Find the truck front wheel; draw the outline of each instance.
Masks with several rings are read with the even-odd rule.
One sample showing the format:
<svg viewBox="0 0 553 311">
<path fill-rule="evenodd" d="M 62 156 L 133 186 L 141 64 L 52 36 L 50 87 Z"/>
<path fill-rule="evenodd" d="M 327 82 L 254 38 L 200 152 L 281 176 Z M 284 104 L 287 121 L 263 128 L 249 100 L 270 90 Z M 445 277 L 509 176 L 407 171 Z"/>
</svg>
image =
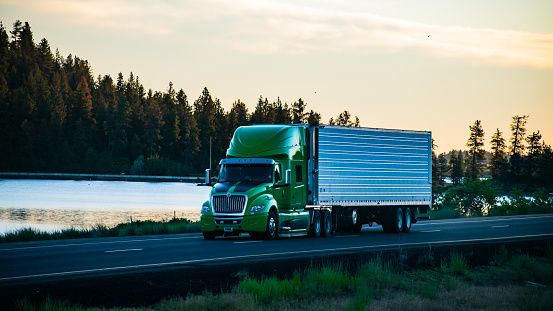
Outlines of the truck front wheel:
<svg viewBox="0 0 553 311">
<path fill-rule="evenodd" d="M 203 232 L 203 235 L 205 239 L 210 240 L 214 240 L 216 237 L 216 233 L 214 232 Z"/>
<path fill-rule="evenodd" d="M 267 226 L 265 234 L 265 239 L 268 240 L 274 240 L 277 236 L 277 219 L 275 213 L 271 211 L 269 214 L 267 222 Z"/>
</svg>

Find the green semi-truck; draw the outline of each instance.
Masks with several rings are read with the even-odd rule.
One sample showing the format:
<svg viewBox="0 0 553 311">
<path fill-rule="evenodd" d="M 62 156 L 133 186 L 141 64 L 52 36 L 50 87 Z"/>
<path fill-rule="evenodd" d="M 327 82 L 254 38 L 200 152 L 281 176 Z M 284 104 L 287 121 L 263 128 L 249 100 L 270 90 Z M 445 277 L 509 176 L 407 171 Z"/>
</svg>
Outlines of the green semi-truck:
<svg viewBox="0 0 553 311">
<path fill-rule="evenodd" d="M 205 239 L 214 239 L 218 236 L 236 236 L 244 232 L 255 238 L 271 239 L 307 234 L 313 237 L 330 236 L 336 231 L 348 231 L 359 232 L 363 224 L 372 223 L 381 224 L 385 232 L 397 233 L 410 231 L 412 223 L 416 223 L 418 213 L 425 213 L 431 205 L 431 151 L 432 141 L 430 132 L 302 124 L 298 125 L 256 125 L 239 127 L 235 132 L 228 148 L 226 158 L 220 161 L 220 173 L 208 199 L 201 208 L 201 228 Z"/>
</svg>

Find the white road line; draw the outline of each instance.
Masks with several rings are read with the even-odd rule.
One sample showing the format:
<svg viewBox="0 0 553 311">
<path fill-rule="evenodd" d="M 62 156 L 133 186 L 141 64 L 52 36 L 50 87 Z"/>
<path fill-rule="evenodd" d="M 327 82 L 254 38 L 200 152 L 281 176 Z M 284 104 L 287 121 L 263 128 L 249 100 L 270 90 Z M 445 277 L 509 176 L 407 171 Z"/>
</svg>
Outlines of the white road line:
<svg viewBox="0 0 553 311">
<path fill-rule="evenodd" d="M 124 252 L 137 251 L 141 251 L 144 249 L 140 248 L 138 249 L 126 249 L 118 250 L 104 251 L 105 253 L 109 253 Z"/>
<path fill-rule="evenodd" d="M 251 243 L 255 243 L 264 242 L 262 241 L 244 241 L 240 242 L 232 242 L 235 244 L 244 244 Z"/>
<path fill-rule="evenodd" d="M 480 239 L 454 240 L 430 242 L 428 241 L 424 242 L 387 244 L 334 248 L 281 252 L 256 254 L 211 258 L 159 263 L 112 267 L 61 272 L 0 278 L 0 281 L 18 280 L 42 277 L 60 276 L 100 272 L 114 271 L 144 268 L 160 267 L 176 265 L 195 264 L 203 264 L 211 262 L 224 261 L 236 261 L 242 259 L 264 258 L 280 256 L 303 254 L 315 254 L 319 253 L 326 254 L 330 252 L 349 251 L 355 251 L 375 249 L 386 247 L 387 248 L 407 247 L 439 245 L 454 243 L 481 242 L 488 241 L 496 241 L 505 239 L 549 237 L 553 234 L 539 234 L 533 235 L 512 236 Z"/>
<path fill-rule="evenodd" d="M 440 221 L 436 220 L 425 221 L 421 221 L 417 222 L 416 226 L 435 225 L 453 224 L 470 223 L 494 222 L 503 221 L 515 221 L 532 219 L 539 218 L 549 218 L 553 217 L 553 215 L 549 214 L 539 214 L 537 215 L 513 216 L 505 216 L 483 217 L 460 218 L 454 219 L 444 219 Z"/>
<path fill-rule="evenodd" d="M 95 245 L 112 244 L 124 243 L 141 242 L 159 241 L 168 240 L 194 239 L 199 239 L 204 237 L 198 236 L 185 236 L 187 237 L 169 238 L 164 238 L 142 239 L 129 240 L 111 241 L 92 242 L 80 243 L 62 244 L 48 245 L 34 246 L 14 248 L 0 249 L 0 252 L 3 251 L 26 250 L 29 249 L 52 248 L 60 247 L 83 246 Z"/>
<path fill-rule="evenodd" d="M 439 232 L 442 230 L 430 230 L 426 231 L 419 231 L 422 233 L 430 233 Z"/>
<path fill-rule="evenodd" d="M 494 226 L 491 226 L 491 228 L 506 228 L 510 226 L 511 225 L 498 225 Z"/>
</svg>

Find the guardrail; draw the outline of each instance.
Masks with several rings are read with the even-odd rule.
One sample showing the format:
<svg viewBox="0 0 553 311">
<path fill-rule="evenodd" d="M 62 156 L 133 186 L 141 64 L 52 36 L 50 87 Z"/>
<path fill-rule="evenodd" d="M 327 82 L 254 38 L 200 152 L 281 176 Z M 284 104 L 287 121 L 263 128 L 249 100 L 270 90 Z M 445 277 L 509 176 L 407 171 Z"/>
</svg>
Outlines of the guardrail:
<svg viewBox="0 0 553 311">
<path fill-rule="evenodd" d="M 115 174 L 86 174 L 64 173 L 29 173 L 7 172 L 0 172 L 0 178 L 7 179 L 41 179 L 64 180 L 94 180 L 117 181 L 132 181 L 155 182 L 180 182 L 201 183 L 205 183 L 205 177 L 194 177 L 172 176 L 135 175 L 129 175 L 123 174 L 119 175 Z"/>
</svg>

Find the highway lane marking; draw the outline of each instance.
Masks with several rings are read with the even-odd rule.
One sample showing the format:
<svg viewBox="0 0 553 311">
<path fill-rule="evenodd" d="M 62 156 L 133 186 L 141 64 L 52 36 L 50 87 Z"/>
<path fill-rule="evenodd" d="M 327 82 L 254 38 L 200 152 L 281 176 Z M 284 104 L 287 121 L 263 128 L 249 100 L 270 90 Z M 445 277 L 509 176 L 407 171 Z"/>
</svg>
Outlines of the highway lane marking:
<svg viewBox="0 0 553 311">
<path fill-rule="evenodd" d="M 95 245 L 110 244 L 124 243 L 141 242 L 160 241 L 169 240 L 192 239 L 199 239 L 204 237 L 197 235 L 199 236 L 189 237 L 167 238 L 143 239 L 128 240 L 114 241 L 90 242 L 86 243 L 80 243 L 62 244 L 50 245 L 32 246 L 26 247 L 12 248 L 0 249 L 0 251 L 28 250 L 29 249 L 51 248 L 60 247 L 83 246 Z"/>
<path fill-rule="evenodd" d="M 0 281 L 9 281 L 20 280 L 43 277 L 63 276 L 79 274 L 105 272 L 144 268 L 163 267 L 176 265 L 195 264 L 203 264 L 220 261 L 230 261 L 242 259 L 261 258 L 275 256 L 281 256 L 303 254 L 321 253 L 325 254 L 329 252 L 346 251 L 354 251 L 367 250 L 377 248 L 391 248 L 423 246 L 429 246 L 453 243 L 482 242 L 509 239 L 532 238 L 545 237 L 552 237 L 553 234 L 549 233 L 547 234 L 513 236 L 492 238 L 480 239 L 458 240 L 429 242 L 405 243 L 388 244 L 365 246 L 360 246 L 339 248 L 321 249 L 298 251 L 244 255 L 224 257 L 200 259 L 172 262 L 124 266 L 92 269 L 72 271 L 50 273 L 0 278 Z"/>
<path fill-rule="evenodd" d="M 439 232 L 442 230 L 430 230 L 426 231 L 419 231 L 422 233 L 430 233 Z"/>
<path fill-rule="evenodd" d="M 142 247 L 137 249 L 127 249 L 117 250 L 103 251 L 106 253 L 113 253 L 122 252 L 139 251 L 143 251 Z"/>
<path fill-rule="evenodd" d="M 553 215 L 547 214 L 540 214 L 538 215 L 514 216 L 505 216 L 483 217 L 477 217 L 466 219 L 457 219 L 455 220 L 449 219 L 441 221 L 432 220 L 428 221 L 417 221 L 416 226 L 434 225 L 449 224 L 474 223 L 488 222 L 509 221 L 515 221 L 532 219 L 541 218 L 549 218 L 553 217 Z"/>
<path fill-rule="evenodd" d="M 491 226 L 491 228 L 506 228 L 511 226 L 509 225 L 498 225 L 494 226 Z"/>
<path fill-rule="evenodd" d="M 264 242 L 262 241 L 244 241 L 240 242 L 232 242 L 235 244 L 244 244 L 251 243 L 255 243 Z"/>
</svg>

